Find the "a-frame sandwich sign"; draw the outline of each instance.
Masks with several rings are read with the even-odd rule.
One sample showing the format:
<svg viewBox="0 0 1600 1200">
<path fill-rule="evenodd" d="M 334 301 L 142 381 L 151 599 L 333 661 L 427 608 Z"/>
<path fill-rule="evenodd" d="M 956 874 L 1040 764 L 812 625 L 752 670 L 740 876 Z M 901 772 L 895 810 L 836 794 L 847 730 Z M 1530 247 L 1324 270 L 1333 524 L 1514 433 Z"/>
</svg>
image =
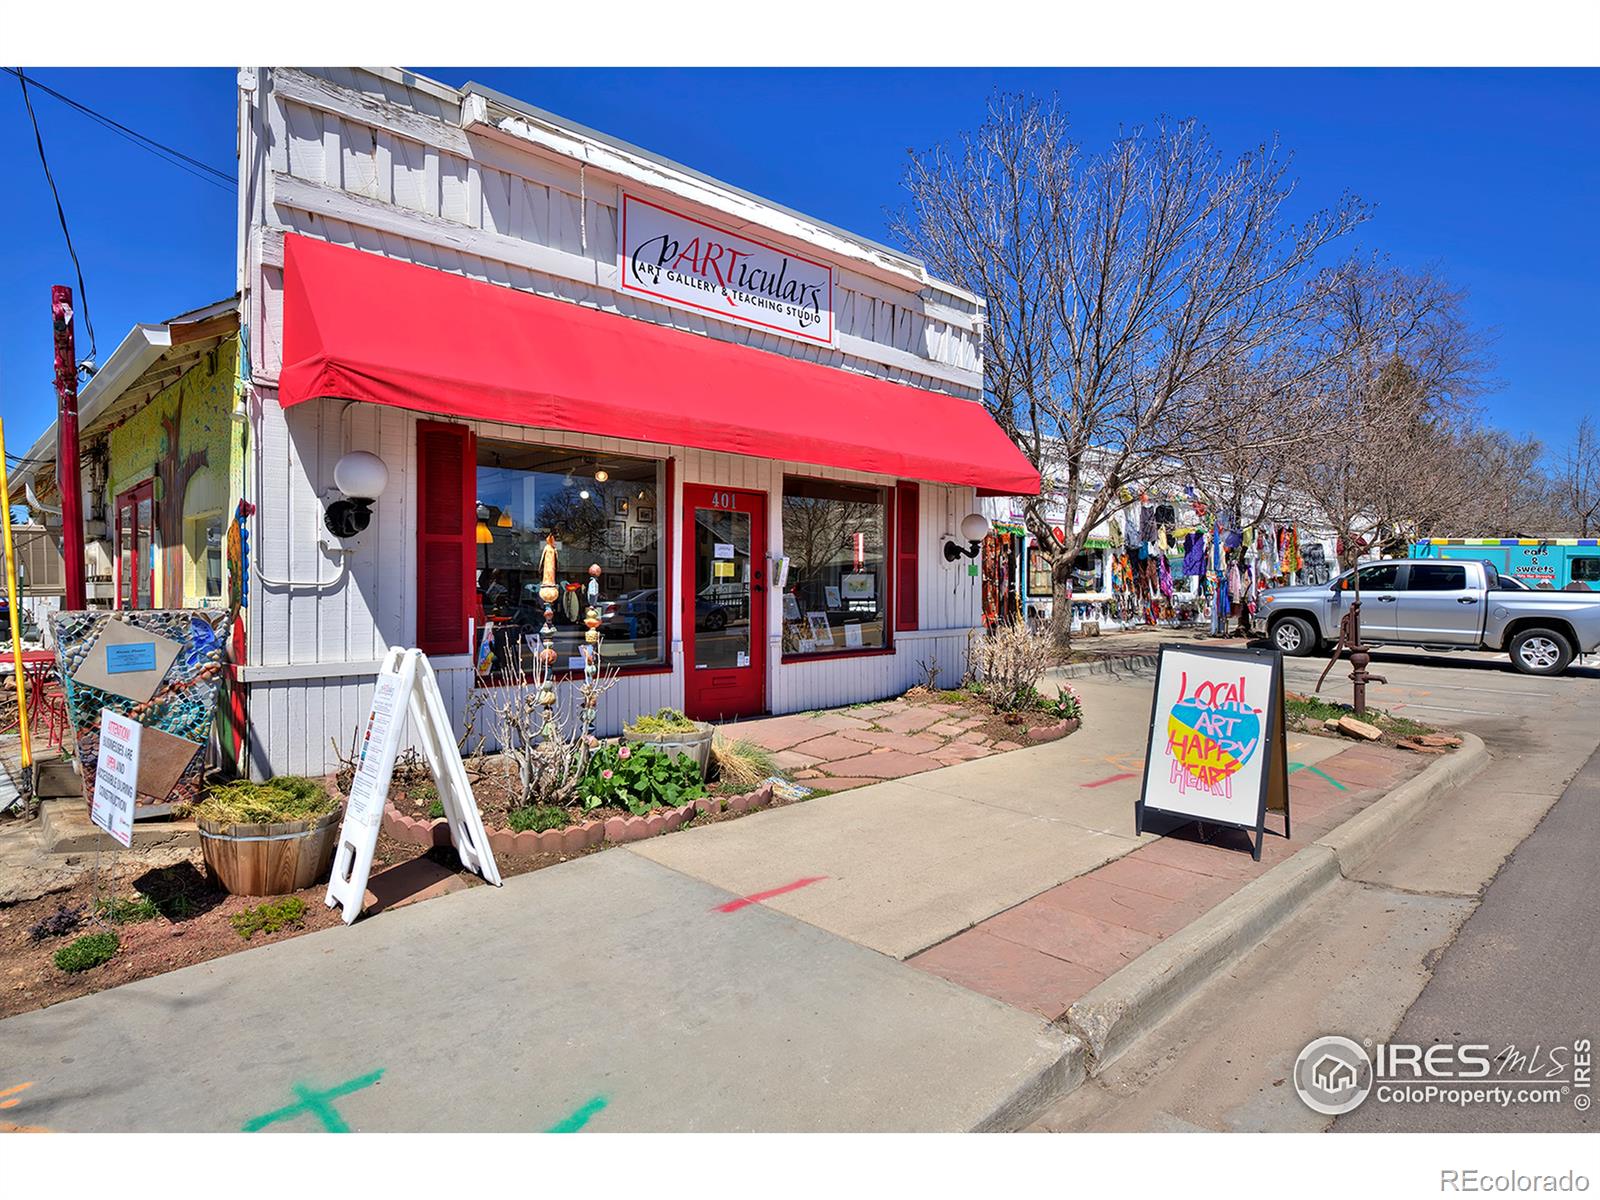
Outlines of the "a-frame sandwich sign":
<svg viewBox="0 0 1600 1200">
<path fill-rule="evenodd" d="M 1160 647 L 1141 790 L 1135 811 L 1135 831 L 1143 834 L 1149 815 L 1158 814 L 1243 830 L 1253 835 L 1252 856 L 1260 861 L 1268 810 L 1283 813 L 1283 838 L 1291 836 L 1285 725 L 1285 692 L 1282 657 L 1277 651 L 1165 644 Z"/>
<path fill-rule="evenodd" d="M 361 741 L 357 767 L 350 790 L 325 901 L 327 907 L 341 907 L 344 923 L 352 923 L 361 911 L 392 774 L 408 715 L 438 791 L 455 849 L 463 864 L 497 887 L 501 880 L 430 662 L 420 650 L 391 648 L 380 667 Z"/>
</svg>

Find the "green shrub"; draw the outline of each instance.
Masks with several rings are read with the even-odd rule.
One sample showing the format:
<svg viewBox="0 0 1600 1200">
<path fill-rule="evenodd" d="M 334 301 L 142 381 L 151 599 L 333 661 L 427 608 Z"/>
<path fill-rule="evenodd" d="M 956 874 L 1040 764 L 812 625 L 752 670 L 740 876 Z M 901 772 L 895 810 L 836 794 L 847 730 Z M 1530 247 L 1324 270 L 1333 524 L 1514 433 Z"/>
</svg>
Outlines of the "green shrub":
<svg viewBox="0 0 1600 1200">
<path fill-rule="evenodd" d="M 237 781 L 213 785 L 194 812 L 195 817 L 227 824 L 264 824 L 315 819 L 335 810 L 339 804 L 321 781 L 299 776 L 281 776 L 259 783 Z"/>
<path fill-rule="evenodd" d="M 654 715 L 643 715 L 624 726 L 627 733 L 643 736 L 653 736 L 680 733 L 693 733 L 698 731 L 699 726 L 680 711 L 669 707 L 661 707 Z"/>
<path fill-rule="evenodd" d="M 97 917 L 115 924 L 137 923 L 152 919 L 161 914 L 161 910 L 155 901 L 146 896 L 140 895 L 133 899 L 119 898 L 96 900 L 95 909 Z"/>
<path fill-rule="evenodd" d="M 546 805 L 534 805 L 511 810 L 508 814 L 508 826 L 515 832 L 533 831 L 538 832 L 563 828 L 570 823 L 571 818 L 567 811 L 561 807 Z"/>
<path fill-rule="evenodd" d="M 200 911 L 200 904 L 187 894 L 178 893 L 154 902 L 161 913 L 170 921 L 179 921 L 189 918 Z"/>
<path fill-rule="evenodd" d="M 698 763 L 688 756 L 675 756 L 651 746 L 608 745 L 599 749 L 591 758 L 580 789 L 586 810 L 608 804 L 626 808 L 633 815 L 642 815 L 659 806 L 678 807 L 706 794 Z"/>
<path fill-rule="evenodd" d="M 306 912 L 306 902 L 297 896 L 289 896 L 245 909 L 229 918 L 230 923 L 243 939 L 248 940 L 257 932 L 274 933 L 286 927 L 300 924 Z"/>
<path fill-rule="evenodd" d="M 442 800 L 436 798 L 431 801 L 428 810 L 428 816 L 430 820 L 440 819 L 446 816 Z"/>
<path fill-rule="evenodd" d="M 121 942 L 115 932 L 106 931 L 81 936 L 56 951 L 53 957 L 54 964 L 64 972 L 75 973 L 91 969 L 109 960 L 118 950 Z"/>
</svg>

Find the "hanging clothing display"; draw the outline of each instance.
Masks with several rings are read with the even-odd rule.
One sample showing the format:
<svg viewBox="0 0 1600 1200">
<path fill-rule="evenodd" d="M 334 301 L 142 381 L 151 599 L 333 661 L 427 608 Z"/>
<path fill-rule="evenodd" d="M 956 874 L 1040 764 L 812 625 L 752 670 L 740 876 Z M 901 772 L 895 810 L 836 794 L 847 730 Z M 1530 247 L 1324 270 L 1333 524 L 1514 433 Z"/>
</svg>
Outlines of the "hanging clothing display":
<svg viewBox="0 0 1600 1200">
<path fill-rule="evenodd" d="M 1130 509 L 1124 516 L 1124 546 L 1127 551 L 1136 553 L 1143 546 L 1143 539 L 1141 535 L 1139 517 Z"/>
<path fill-rule="evenodd" d="M 1300 571 L 1304 565 L 1299 550 L 1299 540 L 1297 527 L 1291 525 L 1289 528 L 1283 564 L 1284 573 L 1289 574 Z"/>
<path fill-rule="evenodd" d="M 1205 537 L 1198 531 L 1187 534 L 1184 541 L 1183 572 L 1186 578 L 1194 578 L 1203 574 L 1205 559 Z"/>
</svg>

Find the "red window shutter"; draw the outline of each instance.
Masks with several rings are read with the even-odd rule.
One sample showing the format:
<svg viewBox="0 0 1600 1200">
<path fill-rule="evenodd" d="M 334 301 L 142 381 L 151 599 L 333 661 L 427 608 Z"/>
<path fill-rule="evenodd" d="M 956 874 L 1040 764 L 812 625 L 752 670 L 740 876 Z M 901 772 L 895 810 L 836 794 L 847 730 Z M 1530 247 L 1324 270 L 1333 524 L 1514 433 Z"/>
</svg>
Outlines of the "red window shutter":
<svg viewBox="0 0 1600 1200">
<path fill-rule="evenodd" d="M 474 561 L 476 546 L 476 466 L 473 434 L 466 426 L 428 422 L 417 422 L 417 508 L 418 514 L 417 647 L 429 655 L 469 653 L 468 622 L 475 596 Z"/>
<path fill-rule="evenodd" d="M 895 629 L 902 632 L 919 628 L 919 556 L 920 488 L 916 482 L 900 482 L 896 488 L 896 527 L 895 544 L 897 563 L 895 590 Z"/>
</svg>

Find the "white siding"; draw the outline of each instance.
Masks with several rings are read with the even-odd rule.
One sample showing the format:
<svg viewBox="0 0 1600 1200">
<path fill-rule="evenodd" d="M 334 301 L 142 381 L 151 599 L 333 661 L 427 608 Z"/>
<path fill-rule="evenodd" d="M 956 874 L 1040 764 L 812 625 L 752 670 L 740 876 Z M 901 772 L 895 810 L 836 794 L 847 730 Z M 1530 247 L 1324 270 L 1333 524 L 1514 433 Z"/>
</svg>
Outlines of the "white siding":
<svg viewBox="0 0 1600 1200">
<path fill-rule="evenodd" d="M 462 131 L 460 98 L 449 89 L 390 70 L 275 71 L 250 99 L 241 166 L 248 223 L 240 246 L 257 420 L 245 492 L 258 506 L 252 529 L 253 569 L 248 610 L 253 769 L 258 773 L 331 770 L 369 703 L 375 664 L 389 646 L 414 642 L 416 561 L 415 413 L 326 399 L 281 410 L 275 388 L 281 364 L 282 240 L 288 231 L 833 367 L 976 400 L 982 388 L 978 304 L 941 286 L 900 287 L 860 264 L 836 263 L 839 346 L 824 348 L 670 308 L 616 292 L 618 182 L 572 161 Z M 958 679 L 979 602 L 977 581 L 942 559 L 942 540 L 974 506 L 972 490 L 922 484 L 920 631 L 896 636 L 894 654 L 781 664 L 780 595 L 770 591 L 767 704 L 776 713 L 892 695 L 924 677 L 919 663 L 937 657 L 945 683 Z M 683 485 L 713 483 L 767 493 L 770 553 L 781 553 L 781 492 L 784 473 L 818 474 L 814 466 L 477 421 L 477 435 L 676 460 L 670 520 L 681 521 Z M 390 467 L 390 483 L 364 533 L 344 560 L 320 546 L 321 519 L 335 461 L 353 448 L 372 450 Z M 672 643 L 670 672 L 625 676 L 603 700 L 598 725 L 609 734 L 633 713 L 682 703 L 682 644 Z M 474 676 L 465 656 L 434 662 L 458 729 Z M 894 479 L 829 469 L 832 478 L 887 485 Z"/>
<path fill-rule="evenodd" d="M 276 498 L 256 514 L 258 555 L 250 602 L 261 616 L 251 643 L 251 708 L 256 737 L 267 748 L 262 761 L 278 772 L 323 771 L 335 765 L 330 738 L 345 746 L 368 701 L 374 665 L 389 646 L 414 644 L 416 559 L 415 426 L 419 416 L 402 410 L 330 400 L 307 402 L 284 413 L 267 393 L 260 450 L 263 492 Z M 924 678 L 920 662 L 938 659 L 942 683 L 958 681 L 965 661 L 966 636 L 978 618 L 979 588 L 961 563 L 944 562 L 942 540 L 975 505 L 971 489 L 922 484 L 919 547 L 919 631 L 896 634 L 894 653 L 789 663 L 781 662 L 781 596 L 768 592 L 767 703 L 771 712 L 781 713 L 889 696 Z M 766 493 L 769 552 L 781 555 L 783 476 L 817 474 L 814 466 L 491 422 L 467 422 L 478 437 L 675 460 L 672 502 L 665 516 L 674 523 L 668 580 L 681 578 L 683 489 L 686 484 L 719 485 Z M 344 451 L 370 449 L 390 465 L 390 483 L 345 569 L 318 547 L 323 500 L 332 480 L 323 476 Z M 671 672 L 623 676 L 602 702 L 597 726 L 610 735 L 631 715 L 683 702 L 682 643 L 676 639 L 670 648 Z M 473 677 L 465 656 L 434 662 L 459 731 Z M 829 478 L 888 486 L 894 478 L 830 469 Z M 319 592 L 306 584 L 337 580 Z M 293 679 L 271 680 L 291 668 Z"/>
</svg>

